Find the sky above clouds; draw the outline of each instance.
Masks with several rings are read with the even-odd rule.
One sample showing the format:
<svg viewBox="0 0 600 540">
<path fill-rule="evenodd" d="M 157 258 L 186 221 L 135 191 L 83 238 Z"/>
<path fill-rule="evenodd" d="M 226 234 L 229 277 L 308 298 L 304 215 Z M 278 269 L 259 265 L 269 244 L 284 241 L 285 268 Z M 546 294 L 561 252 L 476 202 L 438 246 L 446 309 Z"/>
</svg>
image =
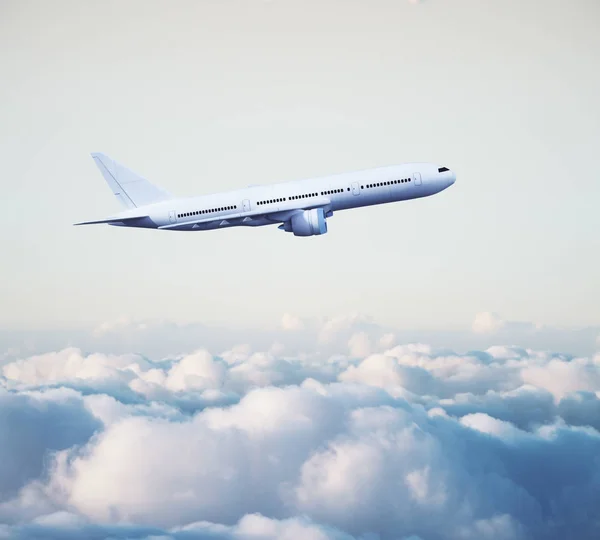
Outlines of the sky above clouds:
<svg viewBox="0 0 600 540">
<path fill-rule="evenodd" d="M 0 1 L 0 181 L 4 190 L 0 205 L 0 539 L 289 540 L 551 540 L 600 538 L 600 270 L 597 151 L 600 146 L 599 6 L 596 1 L 342 0 L 104 1 L 101 7 L 74 0 L 51 2 Z M 437 197 L 334 215 L 325 236 L 298 240 L 273 228 L 180 235 L 106 227 L 73 228 L 71 222 L 110 215 L 118 207 L 88 154 L 103 151 L 177 195 L 191 195 L 410 161 L 433 161 L 457 171 L 457 184 Z"/>
<path fill-rule="evenodd" d="M 490 311 L 509 319 L 565 327 L 600 326 L 600 276 L 597 149 L 600 145 L 598 3 L 583 0 L 543 2 L 458 0 L 450 2 L 272 0 L 209 2 L 105 2 L 101 10 L 80 2 L 4 1 L 0 7 L 0 65 L 5 83 L 0 86 L 0 146 L 4 194 L 0 201 L 3 259 L 0 274 L 1 325 L 9 329 L 93 326 L 122 317 L 247 326 L 276 324 L 285 311 L 307 318 L 360 311 L 387 325 L 413 329 L 466 330 L 476 313 Z M 92 151 L 105 152 L 176 194 L 191 195 L 410 161 L 433 161 L 456 170 L 458 182 L 449 190 L 427 199 L 336 214 L 323 238 L 297 239 L 274 228 L 221 231 L 209 234 L 172 234 L 106 227 L 73 228 L 73 221 L 106 216 L 119 208 L 88 154 Z"/>
</svg>

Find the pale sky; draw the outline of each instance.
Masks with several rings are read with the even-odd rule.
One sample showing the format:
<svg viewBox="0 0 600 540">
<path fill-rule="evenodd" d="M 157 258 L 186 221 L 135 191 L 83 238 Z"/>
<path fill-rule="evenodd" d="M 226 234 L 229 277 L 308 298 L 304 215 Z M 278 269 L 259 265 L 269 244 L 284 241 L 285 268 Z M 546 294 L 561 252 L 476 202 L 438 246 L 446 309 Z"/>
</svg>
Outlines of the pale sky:
<svg viewBox="0 0 600 540">
<path fill-rule="evenodd" d="M 279 321 L 284 313 L 310 318 L 353 312 L 366 313 L 382 324 L 408 328 L 451 330 L 469 327 L 476 312 L 491 311 L 509 320 L 560 326 L 600 325 L 600 165 L 600 71 L 600 6 L 596 0 L 536 1 L 428 0 L 418 4 L 402 0 L 336 1 L 310 0 L 46 2 L 4 1 L 0 1 L 0 159 L 2 165 L 0 299 L 0 326 L 6 329 L 47 329 L 97 324 L 122 317 L 254 326 Z M 329 222 L 328 235 L 298 239 L 273 227 L 190 234 L 103 227 L 72 227 L 72 222 L 112 215 L 119 207 L 88 154 L 101 150 L 176 195 L 193 195 L 413 161 L 432 161 L 456 171 L 457 184 L 433 198 L 337 213 Z"/>
</svg>

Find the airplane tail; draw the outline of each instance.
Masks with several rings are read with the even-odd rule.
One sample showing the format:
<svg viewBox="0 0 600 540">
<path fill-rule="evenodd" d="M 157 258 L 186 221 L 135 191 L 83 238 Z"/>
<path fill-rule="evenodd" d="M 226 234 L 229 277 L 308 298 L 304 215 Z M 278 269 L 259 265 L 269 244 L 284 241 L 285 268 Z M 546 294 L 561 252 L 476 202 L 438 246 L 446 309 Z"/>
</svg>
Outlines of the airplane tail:
<svg viewBox="0 0 600 540">
<path fill-rule="evenodd" d="M 138 175 L 102 153 L 91 153 L 92 156 L 97 166 L 114 194 L 122 205 L 129 209 L 131 209 L 151 204 L 173 198 L 170 194 L 162 189 L 155 186 L 142 177 Z"/>
</svg>

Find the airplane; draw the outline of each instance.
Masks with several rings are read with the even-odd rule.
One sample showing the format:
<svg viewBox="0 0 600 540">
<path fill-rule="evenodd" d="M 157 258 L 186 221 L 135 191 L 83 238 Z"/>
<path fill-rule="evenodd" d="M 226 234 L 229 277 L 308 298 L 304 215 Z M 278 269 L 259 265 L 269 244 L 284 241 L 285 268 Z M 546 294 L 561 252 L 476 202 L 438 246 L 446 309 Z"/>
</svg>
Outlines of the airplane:
<svg viewBox="0 0 600 540">
<path fill-rule="evenodd" d="M 279 229 L 303 237 L 326 234 L 327 220 L 337 211 L 425 197 L 439 193 L 455 183 L 456 176 L 450 169 L 429 163 L 413 163 L 384 167 L 317 178 L 248 187 L 236 190 L 194 197 L 176 198 L 102 153 L 91 153 L 92 157 L 110 188 L 125 210 L 104 219 L 80 222 L 73 225 L 106 224 L 114 226 L 146 228 L 170 231 L 204 231 L 240 226 L 254 227 L 279 224 Z"/>
</svg>

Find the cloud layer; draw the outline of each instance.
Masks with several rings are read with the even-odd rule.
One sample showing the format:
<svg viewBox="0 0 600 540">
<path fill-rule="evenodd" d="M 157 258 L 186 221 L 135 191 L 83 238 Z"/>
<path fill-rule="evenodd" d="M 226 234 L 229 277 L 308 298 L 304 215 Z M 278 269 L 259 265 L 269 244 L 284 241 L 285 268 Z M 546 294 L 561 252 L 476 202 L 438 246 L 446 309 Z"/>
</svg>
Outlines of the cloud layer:
<svg viewBox="0 0 600 540">
<path fill-rule="evenodd" d="M 257 352 L 249 346 L 235 346 L 217 355 L 203 349 L 154 361 L 137 354 L 87 354 L 76 348 L 6 360 L 0 370 L 0 538 L 270 538 L 455 539 L 596 538 L 600 533 L 600 355 L 579 357 L 515 347 L 495 347 L 463 354 L 422 344 L 398 344 L 394 335 L 381 332 L 359 316 L 330 321 L 318 334 L 322 344 L 350 328 L 345 350 L 325 356 L 320 352 L 287 355 L 281 343 Z M 301 332 L 306 323 L 290 315 L 284 319 L 285 332 Z"/>
<path fill-rule="evenodd" d="M 484 350 L 493 345 L 503 344 L 589 356 L 600 350 L 600 326 L 561 328 L 537 323 L 507 320 L 494 313 L 483 312 L 475 315 L 470 327 L 451 331 L 421 330 L 382 324 L 361 313 L 355 313 L 317 318 L 302 318 L 288 312 L 271 328 L 245 329 L 195 323 L 182 324 L 164 320 L 134 320 L 126 317 L 104 322 L 91 329 L 66 329 L 49 332 L 4 330 L 0 328 L 0 364 L 26 356 L 73 347 L 91 351 L 122 355 L 134 351 L 153 358 L 161 358 L 190 352 L 199 348 L 206 348 L 217 353 L 231 348 L 233 343 L 245 343 L 255 350 L 275 352 L 285 350 L 287 354 L 300 355 L 308 351 L 331 356 L 341 352 L 359 356 L 387 349 L 398 343 L 427 343 L 438 348 L 442 347 L 457 350 Z"/>
</svg>

